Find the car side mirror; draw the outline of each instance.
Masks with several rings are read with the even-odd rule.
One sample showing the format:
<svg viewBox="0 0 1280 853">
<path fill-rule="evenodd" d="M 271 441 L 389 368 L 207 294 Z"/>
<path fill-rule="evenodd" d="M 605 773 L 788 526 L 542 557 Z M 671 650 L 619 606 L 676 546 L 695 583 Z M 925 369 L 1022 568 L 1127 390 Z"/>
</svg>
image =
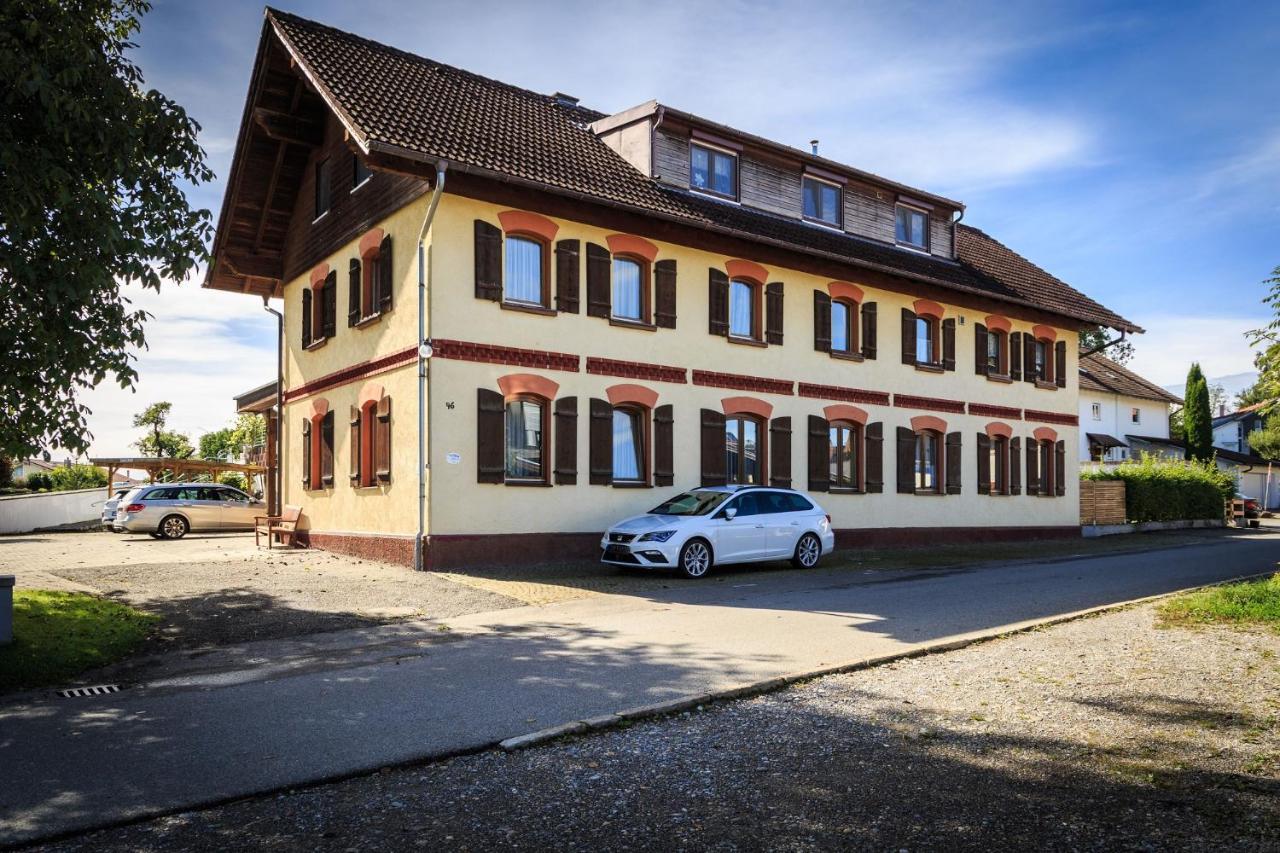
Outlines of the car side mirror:
<svg viewBox="0 0 1280 853">
<path fill-rule="evenodd" d="M 730 507 L 723 511 L 722 515 L 728 520 L 733 520 L 736 516 L 738 512 L 737 507 Z"/>
</svg>

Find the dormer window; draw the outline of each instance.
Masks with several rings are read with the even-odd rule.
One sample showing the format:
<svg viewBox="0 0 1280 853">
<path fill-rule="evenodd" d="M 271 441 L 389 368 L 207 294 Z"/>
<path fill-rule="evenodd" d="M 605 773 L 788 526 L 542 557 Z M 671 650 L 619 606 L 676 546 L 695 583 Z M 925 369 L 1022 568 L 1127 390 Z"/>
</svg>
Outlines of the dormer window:
<svg viewBox="0 0 1280 853">
<path fill-rule="evenodd" d="M 838 185 L 806 175 L 803 179 L 802 189 L 804 218 L 838 227 L 842 225 L 842 190 Z"/>
<path fill-rule="evenodd" d="M 896 240 L 898 244 L 915 248 L 925 251 L 929 251 L 929 212 L 903 204 L 897 204 L 896 209 Z"/>
<path fill-rule="evenodd" d="M 737 199 L 737 157 L 731 153 L 699 144 L 691 144 L 690 187 L 696 190 L 707 192 L 733 199 Z"/>
</svg>

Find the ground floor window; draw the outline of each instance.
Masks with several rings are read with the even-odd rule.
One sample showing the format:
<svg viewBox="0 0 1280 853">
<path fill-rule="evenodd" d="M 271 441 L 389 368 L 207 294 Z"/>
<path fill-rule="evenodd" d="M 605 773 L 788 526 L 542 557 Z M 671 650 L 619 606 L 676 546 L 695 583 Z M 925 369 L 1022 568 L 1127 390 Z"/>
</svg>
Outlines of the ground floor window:
<svg viewBox="0 0 1280 853">
<path fill-rule="evenodd" d="M 941 479 L 939 475 L 939 463 L 941 455 L 941 437 L 939 433 L 929 430 L 924 430 L 916 433 L 915 448 L 915 485 L 917 492 L 936 493 L 941 492 Z"/>
<path fill-rule="evenodd" d="M 518 398 L 506 402 L 505 427 L 505 476 L 508 480 L 544 482 L 546 475 L 544 434 L 546 410 L 545 402 L 537 398 Z"/>
<path fill-rule="evenodd" d="M 613 449 L 612 460 L 612 479 L 616 482 L 643 482 L 645 469 L 643 446 L 644 424 L 643 416 L 640 411 L 629 408 L 614 408 L 612 420 Z"/>
<path fill-rule="evenodd" d="M 857 490 L 861 488 L 860 467 L 861 456 L 858 451 L 860 444 L 860 427 L 854 423 L 837 421 L 829 426 L 830 452 L 829 472 L 831 489 Z"/>
<path fill-rule="evenodd" d="M 1000 495 L 1008 493 L 1008 468 L 1009 452 L 1008 439 L 1001 436 L 995 436 L 990 439 L 989 460 L 989 494 Z"/>
<path fill-rule="evenodd" d="M 731 484 L 750 485 L 759 485 L 763 483 L 763 471 L 761 445 L 761 425 L 754 417 L 743 415 L 729 415 L 725 422 L 726 464 L 727 483 Z"/>
<path fill-rule="evenodd" d="M 1054 443 L 1048 440 L 1038 442 L 1039 470 L 1039 495 L 1054 495 L 1054 478 L 1055 468 Z"/>
</svg>

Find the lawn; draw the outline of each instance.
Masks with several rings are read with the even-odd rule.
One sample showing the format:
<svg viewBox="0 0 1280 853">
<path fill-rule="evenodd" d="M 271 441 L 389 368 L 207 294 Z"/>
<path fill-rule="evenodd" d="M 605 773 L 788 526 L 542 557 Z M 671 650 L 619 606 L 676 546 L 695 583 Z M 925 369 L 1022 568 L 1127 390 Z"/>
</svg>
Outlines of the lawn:
<svg viewBox="0 0 1280 853">
<path fill-rule="evenodd" d="M 36 590 L 14 590 L 14 641 L 0 648 L 0 691 L 58 684 L 86 670 L 113 662 L 127 655 L 141 643 L 158 618 L 121 604 L 85 594 Z"/>
<path fill-rule="evenodd" d="M 1159 610 L 1164 625 L 1220 624 L 1268 626 L 1280 632 L 1280 572 L 1264 579 L 1239 582 L 1210 588 L 1181 595 L 1164 603 Z"/>
</svg>

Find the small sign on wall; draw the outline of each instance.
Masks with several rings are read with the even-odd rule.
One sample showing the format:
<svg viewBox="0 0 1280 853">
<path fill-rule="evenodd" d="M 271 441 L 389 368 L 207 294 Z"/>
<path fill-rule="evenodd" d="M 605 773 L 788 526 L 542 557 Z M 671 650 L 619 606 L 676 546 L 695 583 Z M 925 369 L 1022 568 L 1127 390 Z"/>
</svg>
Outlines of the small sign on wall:
<svg viewBox="0 0 1280 853">
<path fill-rule="evenodd" d="M 459 464 L 461 461 L 461 454 L 456 452 L 449 452 L 446 456 L 446 460 L 448 464 L 453 465 Z"/>
</svg>

